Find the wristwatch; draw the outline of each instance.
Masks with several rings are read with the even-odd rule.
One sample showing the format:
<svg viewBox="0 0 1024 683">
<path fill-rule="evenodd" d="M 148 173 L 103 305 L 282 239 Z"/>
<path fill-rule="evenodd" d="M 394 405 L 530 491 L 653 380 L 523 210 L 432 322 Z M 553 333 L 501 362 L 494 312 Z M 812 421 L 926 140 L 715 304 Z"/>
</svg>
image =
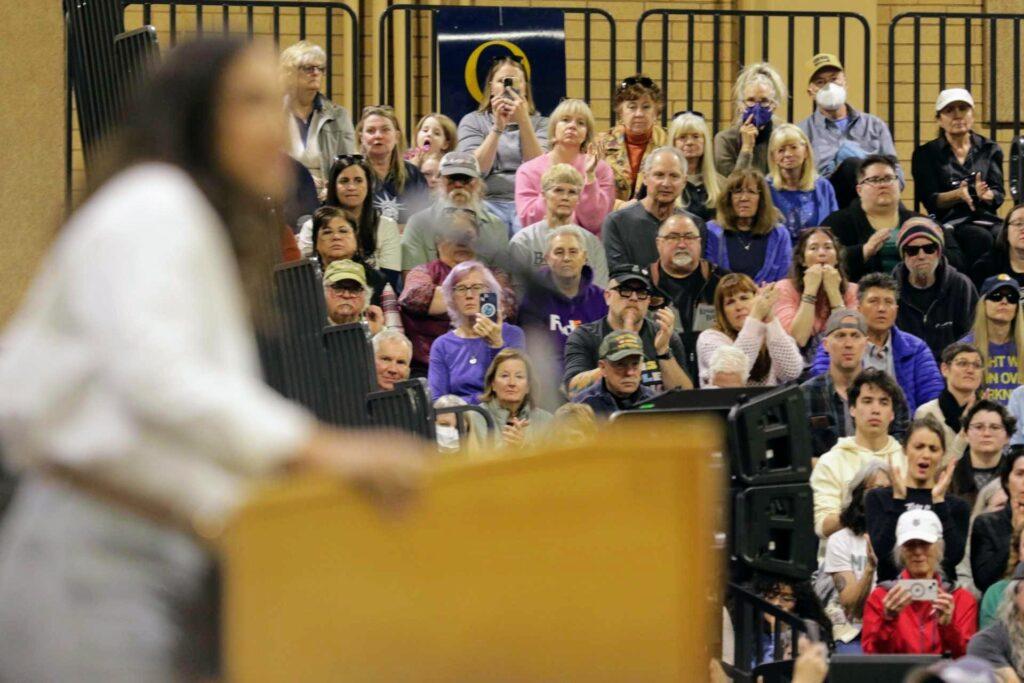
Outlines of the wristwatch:
<svg viewBox="0 0 1024 683">
<path fill-rule="evenodd" d="M 663 354 L 657 354 L 656 357 L 659 360 L 668 360 L 672 358 L 671 352 L 667 352 Z"/>
</svg>

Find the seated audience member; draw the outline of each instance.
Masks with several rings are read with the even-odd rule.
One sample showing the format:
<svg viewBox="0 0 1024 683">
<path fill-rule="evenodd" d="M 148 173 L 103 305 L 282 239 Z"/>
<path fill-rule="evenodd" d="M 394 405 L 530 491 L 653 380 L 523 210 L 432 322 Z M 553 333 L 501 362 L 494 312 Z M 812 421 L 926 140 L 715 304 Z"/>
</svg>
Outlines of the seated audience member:
<svg viewBox="0 0 1024 683">
<path fill-rule="evenodd" d="M 774 313 L 783 327 L 795 340 L 808 364 L 813 360 L 820 345 L 825 326 L 831 311 L 844 307 L 853 308 L 857 305 L 857 285 L 847 280 L 842 258 L 842 247 L 829 228 L 813 227 L 802 232 L 793 251 L 792 264 L 788 277 L 776 283 L 777 297 L 774 308 Z"/>
<path fill-rule="evenodd" d="M 1024 573 L 1015 573 L 1005 588 L 1005 601 L 996 618 L 988 622 L 982 621 L 981 628 L 968 643 L 967 653 L 980 658 L 992 666 L 1001 683 L 1019 683 L 1024 677 Z"/>
<path fill-rule="evenodd" d="M 321 47 L 303 40 L 283 50 L 280 57 L 282 80 L 286 88 L 285 107 L 289 114 L 289 154 L 306 168 L 314 180 L 320 197 L 326 185 L 330 166 L 337 155 L 350 154 L 356 150 L 354 129 L 351 116 L 347 109 L 331 101 L 321 91 L 327 69 L 327 55 Z"/>
<path fill-rule="evenodd" d="M 480 230 L 476 248 L 478 258 L 492 268 L 507 269 L 508 234 L 505 224 L 496 216 L 487 211 L 481 199 L 483 185 L 475 157 L 471 154 L 463 152 L 445 154 L 441 161 L 440 167 L 442 195 L 427 208 L 411 216 L 401 238 L 402 268 L 405 272 L 437 258 L 436 239 L 438 232 L 446 227 L 452 211 L 469 212 L 475 215 Z"/>
<path fill-rule="evenodd" d="M 1004 451 L 1009 441 L 1009 437 L 1015 430 L 1017 421 L 1001 404 L 985 399 L 974 402 L 965 413 L 962 420 L 963 428 L 966 433 L 967 448 L 956 464 L 951 489 L 952 493 L 963 498 L 973 505 L 980 489 L 998 477 L 1004 456 Z"/>
<path fill-rule="evenodd" d="M 769 173 L 767 177 L 773 202 L 780 212 L 794 244 L 799 238 L 805 227 L 819 226 L 826 217 L 838 209 L 832 184 L 818 175 L 809 141 L 803 131 L 795 125 L 786 123 L 777 127 L 772 134 L 769 143 Z"/>
<path fill-rule="evenodd" d="M 945 438 L 942 425 L 930 415 L 912 422 L 903 444 L 906 468 L 892 467 L 891 486 L 872 491 L 865 499 L 865 513 L 872 547 L 878 558 L 877 579 L 881 581 L 896 579 L 898 571 L 892 560 L 897 520 L 903 512 L 913 509 L 933 510 L 942 524 L 945 547 L 941 563 L 944 576 L 955 578 L 957 565 L 964 556 L 969 528 L 970 504 L 949 492 L 955 462 L 945 460 Z"/>
<path fill-rule="evenodd" d="M 450 216 L 447 229 L 442 229 L 436 238 L 439 258 L 411 269 L 405 280 L 405 286 L 398 301 L 402 318 L 402 324 L 413 344 L 413 370 L 415 376 L 424 376 L 428 365 L 430 349 L 435 339 L 446 333 L 452 327 L 441 284 L 457 264 L 475 260 L 475 246 L 478 228 L 475 215 L 464 212 L 456 212 Z M 502 286 L 502 303 L 505 316 L 514 317 L 515 297 L 507 277 L 501 273 L 492 273 Z"/>
<path fill-rule="evenodd" d="M 943 254 L 944 234 L 940 226 L 929 218 L 913 217 L 904 223 L 897 236 L 897 244 L 902 261 L 893 273 L 899 285 L 899 310 L 896 323 L 899 328 L 924 340 L 936 358 L 940 357 L 943 349 L 965 335 L 970 330 L 970 323 L 978 298 L 977 292 L 970 280 L 947 262 Z"/>
<path fill-rule="evenodd" d="M 366 265 L 380 269 L 393 287 L 397 287 L 401 269 L 401 239 L 396 221 L 382 215 L 373 205 L 373 173 L 367 161 L 359 155 L 343 155 L 335 158 L 328 172 L 325 205 L 342 208 L 350 222 L 355 226 L 358 239 L 357 251 Z M 312 220 L 301 226 L 297 240 L 303 255 L 308 257 L 313 255 Z"/>
<path fill-rule="evenodd" d="M 515 174 L 521 164 L 543 155 L 547 141 L 548 119 L 542 116 L 535 107 L 528 73 L 516 56 L 510 54 L 494 60 L 486 77 L 479 108 L 463 116 L 458 127 L 458 152 L 471 152 L 475 155 L 487 186 L 485 200 L 491 212 L 500 217 L 507 226 L 510 236 L 521 227 L 515 208 Z M 511 79 L 511 85 L 506 85 L 506 79 Z"/>
<path fill-rule="evenodd" d="M 864 499 L 869 492 L 892 484 L 888 464 L 876 458 L 865 464 L 850 481 L 843 493 L 842 510 L 839 516 L 839 529 L 828 537 L 821 571 L 828 575 L 834 587 L 833 593 L 839 608 L 834 616 L 831 603 L 825 606 L 833 623 L 833 635 L 837 641 L 837 651 L 841 653 L 859 653 L 863 608 L 868 596 L 875 586 L 875 569 L 879 559 L 870 544 L 864 508 Z"/>
<path fill-rule="evenodd" d="M 656 241 L 659 259 L 650 265 L 651 284 L 667 297 L 677 316 L 677 327 L 687 353 L 686 372 L 692 377 L 698 376 L 698 366 L 696 354 L 696 342 L 699 335 L 714 323 L 714 294 L 720 280 L 725 274 L 719 267 L 702 257 L 702 240 L 699 227 L 692 217 L 682 214 L 672 214 L 659 226 Z"/>
<path fill-rule="evenodd" d="M 736 170 L 752 168 L 764 175 L 768 170 L 768 143 L 774 127 L 782 124 L 783 120 L 775 116 L 776 109 L 787 100 L 787 91 L 781 76 L 769 63 L 755 63 L 744 68 L 738 76 L 733 92 L 737 116 L 734 125 L 717 133 L 714 139 L 714 155 L 718 172 L 727 177 Z"/>
<path fill-rule="evenodd" d="M 670 145 L 674 146 L 682 152 L 687 162 L 686 184 L 681 197 L 681 202 L 688 212 L 705 221 L 713 219 L 718 197 L 726 179 L 716 171 L 711 134 L 706 121 L 702 115 L 692 112 L 686 112 L 675 116 L 669 126 L 668 137 Z"/>
<path fill-rule="evenodd" d="M 976 307 L 971 331 L 961 340 L 975 344 L 985 361 L 985 396 L 1006 406 L 1012 392 L 1024 382 L 1024 366 L 1019 361 L 1019 351 L 1024 349 L 1024 313 L 1020 304 L 1020 291 L 1014 279 L 1008 275 L 1002 274 L 988 278 L 982 285 L 979 302 Z"/>
<path fill-rule="evenodd" d="M 951 458 L 958 458 L 964 453 L 969 439 L 962 422 L 965 413 L 979 397 L 982 377 L 983 364 L 980 353 L 973 345 L 961 342 L 955 342 L 944 349 L 941 358 L 940 371 L 945 379 L 945 387 L 936 399 L 919 405 L 914 414 L 915 418 L 931 415 L 944 425 L 947 452 Z M 955 479 L 953 493 L 962 494 L 956 490 Z"/>
<path fill-rule="evenodd" d="M 406 151 L 404 157 L 423 172 L 423 161 L 432 154 L 439 154 L 443 155 L 455 150 L 458 140 L 458 136 L 455 122 L 447 116 L 437 112 L 431 112 L 422 117 L 416 125 L 413 140 L 413 147 Z"/>
<path fill-rule="evenodd" d="M 412 351 L 412 343 L 402 332 L 395 330 L 384 330 L 373 336 L 372 343 L 374 354 L 377 383 L 380 389 L 387 391 L 392 390 L 397 382 L 409 379 L 411 367 Z"/>
<path fill-rule="evenodd" d="M 589 405 L 597 415 L 606 417 L 616 411 L 630 409 L 654 396 L 655 392 L 642 384 L 642 371 L 644 364 L 644 343 L 638 335 L 631 331 L 620 330 L 610 332 L 601 342 L 598 352 L 598 380 L 582 390 L 573 398 L 573 402 Z"/>
<path fill-rule="evenodd" d="M 993 235 L 1000 222 L 996 212 L 1004 200 L 1003 152 L 997 143 L 973 131 L 974 115 L 974 101 L 969 91 L 960 88 L 942 90 L 937 98 L 934 110 L 940 133 L 937 138 L 916 148 L 911 158 L 916 199 L 938 223 L 952 226 L 970 264 L 990 251 L 993 243 Z"/>
<path fill-rule="evenodd" d="M 704 229 L 703 221 L 681 209 L 679 199 L 686 182 L 686 160 L 682 153 L 674 147 L 660 147 L 647 156 L 644 163 L 644 181 L 647 191 L 644 198 L 608 215 L 603 222 L 601 233 L 609 265 L 612 269 L 624 264 L 648 264 L 658 258 L 656 239 L 660 225 L 673 214 L 688 215 L 702 232 Z"/>
<path fill-rule="evenodd" d="M 997 477 L 980 489 L 972 509 L 971 518 L 971 524 L 972 530 L 975 519 L 980 515 L 989 512 L 997 512 L 1004 509 L 1008 502 L 1008 497 L 1002 486 L 1001 480 Z M 974 584 L 970 562 L 972 538 L 969 533 L 967 555 L 957 568 L 957 580 L 959 584 L 971 591 L 976 598 L 980 598 L 989 591 L 980 591 Z M 994 612 L 994 606 L 990 612 Z"/>
<path fill-rule="evenodd" d="M 971 546 L 970 551 L 972 576 L 977 589 L 983 592 L 1005 573 L 1010 553 L 1010 540 L 1014 530 L 1024 527 L 1024 448 L 1013 447 L 1003 459 L 999 474 L 1002 487 L 1008 498 L 1006 506 L 1001 510 L 979 514 L 974 520 L 971 531 Z"/>
<path fill-rule="evenodd" d="M 772 312 L 776 295 L 772 283 L 759 292 L 752 279 L 743 274 L 731 273 L 721 279 L 714 295 L 715 321 L 712 327 L 701 333 L 697 341 L 697 350 L 701 387 L 706 387 L 711 381 L 709 366 L 711 356 L 719 346 L 734 345 L 747 355 L 750 367 L 749 386 L 773 386 L 797 379 L 803 368 L 803 360 L 793 339 L 785 331 Z"/>
<path fill-rule="evenodd" d="M 361 322 L 366 324 L 371 337 L 384 329 L 384 315 L 381 307 L 369 303 L 374 293 L 367 283 L 363 266 L 351 260 L 340 260 L 329 263 L 322 277 L 329 323 L 339 325 Z"/>
<path fill-rule="evenodd" d="M 483 390 L 480 396 L 480 404 L 494 419 L 497 431 L 498 443 L 506 447 L 521 448 L 540 439 L 552 418 L 550 413 L 535 405 L 533 391 L 535 386 L 533 370 L 526 354 L 515 348 L 505 348 L 495 356 L 485 374 Z M 478 423 L 480 433 L 485 429 L 483 419 L 474 413 L 470 413 L 467 418 L 473 423 Z"/>
<path fill-rule="evenodd" d="M 592 270 L 585 264 L 588 257 L 584 235 L 593 236 L 573 226 L 561 226 L 548 233 L 545 254 L 546 266 L 540 269 L 537 279 L 528 288 L 519 309 L 519 322 L 524 329 L 542 331 L 550 343 L 550 349 L 532 349 L 536 359 L 549 357 L 561 377 L 566 341 L 577 326 L 603 319 L 608 311 L 604 289 L 594 284 Z M 528 228 L 518 233 L 516 238 L 528 232 Z M 540 366 L 547 369 L 547 363 Z"/>
<path fill-rule="evenodd" d="M 547 210 L 546 201 L 541 190 L 541 178 L 550 166 L 561 163 L 569 164 L 584 176 L 585 183 L 571 222 L 599 235 L 601 223 L 612 208 L 615 198 L 615 181 L 611 168 L 597 155 L 590 153 L 591 144 L 596 134 L 596 122 L 589 106 L 582 100 L 566 99 L 552 112 L 548 125 L 549 151 L 521 164 L 515 174 L 515 197 L 516 211 L 521 225 L 530 225 L 543 219 Z"/>
<path fill-rule="evenodd" d="M 436 196 L 441 186 L 440 162 L 444 155 L 436 152 L 431 152 L 424 155 L 420 163 L 419 167 L 426 181 L 428 190 L 428 196 Z"/>
<path fill-rule="evenodd" d="M 598 425 L 594 411 L 589 405 L 581 403 L 565 403 L 556 409 L 547 431 L 549 439 L 556 440 L 560 443 L 577 443 L 593 437 L 597 433 Z"/>
<path fill-rule="evenodd" d="M 380 306 L 381 296 L 387 281 L 383 274 L 366 263 L 361 252 L 358 228 L 340 207 L 322 206 L 314 212 L 311 225 L 311 235 L 314 255 L 323 274 L 332 262 L 342 260 L 350 260 L 363 266 L 366 281 L 371 291 L 371 303 Z"/>
<path fill-rule="evenodd" d="M 864 652 L 870 654 L 941 654 L 949 651 L 954 658 L 965 655 L 967 644 L 977 627 L 977 603 L 969 592 L 944 581 L 940 572 L 940 564 L 944 549 L 943 528 L 934 511 L 914 509 L 903 513 L 898 520 L 895 537 L 898 550 L 899 580 L 883 582 L 872 591 L 865 606 L 862 636 Z M 914 599 L 910 588 L 900 583 L 908 579 L 934 579 L 939 582 L 938 596 L 934 601 Z"/>
<path fill-rule="evenodd" d="M 405 140 L 398 120 L 392 107 L 382 105 L 364 107 L 361 118 L 356 127 L 355 131 L 362 155 L 366 157 L 374 174 L 374 206 L 385 216 L 396 222 L 400 227 L 405 225 L 412 214 L 420 210 L 428 201 L 426 182 L 418 167 L 403 159 Z"/>
<path fill-rule="evenodd" d="M 467 261 L 454 266 L 441 285 L 441 295 L 454 329 L 437 338 L 430 348 L 428 382 L 432 395 L 436 398 L 446 394 L 454 394 L 473 404 L 479 402 L 486 371 L 495 356 L 505 347 L 524 348 L 523 329 L 504 321 L 505 311 L 501 299 L 503 289 L 493 274 L 479 261 Z M 481 295 L 487 293 L 498 294 L 497 322 L 481 313 Z"/>
<path fill-rule="evenodd" d="M 824 642 L 830 652 L 836 648 L 832 636 L 832 624 L 809 580 L 800 581 L 789 577 L 761 572 L 756 572 L 747 589 L 762 599 L 783 611 L 803 619 L 815 622 L 819 627 Z M 774 615 L 765 613 L 758 635 L 758 642 L 754 646 L 754 656 L 751 666 L 793 658 L 793 634 L 788 625 L 782 625 L 779 629 L 779 644 L 781 651 L 777 652 L 773 631 L 776 625 Z M 727 614 L 731 623 L 737 619 L 731 614 Z M 801 644 L 801 652 L 805 648 L 806 644 Z"/>
<path fill-rule="evenodd" d="M 1013 595 L 1007 589 L 1013 581 L 1024 579 L 1024 565 L 1021 552 L 1024 528 L 1014 529 L 1011 539 L 1009 559 L 1004 577 L 994 583 L 986 589 L 980 605 L 979 618 L 979 629 L 985 629 L 997 621 L 998 613 Z"/>
<path fill-rule="evenodd" d="M 890 131 L 885 123 L 877 116 L 856 110 L 847 101 L 847 79 L 843 66 L 836 56 L 828 53 L 818 53 L 807 62 L 808 80 L 807 94 L 814 100 L 814 112 L 798 124 L 811 142 L 819 174 L 829 179 L 834 187 L 839 208 L 845 208 L 855 199 L 859 161 L 871 155 L 884 155 L 896 158 L 897 154 Z M 896 164 L 894 171 L 901 186 L 905 183 L 902 169 Z"/>
<path fill-rule="evenodd" d="M 711 356 L 708 369 L 709 381 L 706 388 L 739 388 L 747 386 L 750 374 L 750 362 L 746 355 L 741 349 L 731 345 L 722 345 L 715 349 Z"/>
<path fill-rule="evenodd" d="M 465 426 L 465 433 L 460 435 L 458 415 L 452 413 L 441 413 L 435 417 L 435 436 L 439 451 L 443 453 L 459 451 L 464 445 L 474 444 L 479 441 L 478 435 L 473 432 L 472 427 L 468 420 L 463 422 Z M 433 404 L 434 410 L 468 405 L 466 401 L 456 395 L 445 395 L 434 400 Z"/>
<path fill-rule="evenodd" d="M 598 382 L 601 376 L 599 349 L 603 339 L 612 331 L 630 331 L 638 335 L 642 341 L 644 361 L 641 370 L 641 384 L 655 392 L 676 388 L 693 389 L 693 383 L 684 370 L 686 355 L 681 339 L 675 332 L 675 317 L 670 308 L 660 308 L 648 319 L 648 312 L 653 287 L 647 270 L 635 265 L 613 270 L 604 296 L 609 309 L 606 318 L 577 326 L 570 335 L 565 347 L 563 383 L 570 398 L 587 387 Z"/>
<path fill-rule="evenodd" d="M 617 116 L 617 123 L 613 128 L 598 135 L 595 142 L 596 146 L 604 152 L 603 158 L 613 170 L 617 199 L 624 202 L 633 198 L 635 191 L 643 185 L 643 160 L 654 150 L 666 144 L 667 136 L 666 130 L 657 124 L 664 104 L 661 90 L 654 80 L 643 74 L 635 74 L 622 80 L 616 90 L 613 106 Z"/>
<path fill-rule="evenodd" d="M 980 288 L 985 280 L 995 275 L 1006 274 L 1013 278 L 1024 289 L 1024 204 L 1019 204 L 1010 209 L 1005 218 L 1001 229 L 997 230 L 993 248 L 970 267 L 970 275 L 975 285 Z"/>
<path fill-rule="evenodd" d="M 718 203 L 716 220 L 708 223 L 705 257 L 725 270 L 748 275 L 759 285 L 783 279 L 788 273 L 792 256 L 792 243 L 788 231 L 780 222 L 781 216 L 774 206 L 764 177 L 757 171 L 748 169 L 736 171 L 728 177 Z"/>
<path fill-rule="evenodd" d="M 608 266 L 603 245 L 595 235 L 570 222 L 584 184 L 583 176 L 574 168 L 566 164 L 555 164 L 542 175 L 541 186 L 546 202 L 547 212 L 543 220 L 526 227 L 514 235 L 509 243 L 510 264 L 514 278 L 522 283 L 546 264 L 550 236 L 558 227 L 569 227 L 579 232 L 581 242 L 594 283 L 602 287 L 608 282 Z"/>
<path fill-rule="evenodd" d="M 836 309 L 829 318 L 825 328 L 823 345 L 829 352 L 829 365 L 827 371 L 806 381 L 801 385 L 809 418 L 813 457 L 819 457 L 834 446 L 839 438 L 854 432 L 849 410 L 848 389 L 862 369 L 861 360 L 867 344 L 867 326 L 863 316 L 853 309 Z M 901 439 L 909 422 L 909 414 L 902 400 L 895 408 L 895 417 L 891 431 Z"/>
<path fill-rule="evenodd" d="M 911 413 L 919 406 L 938 397 L 943 387 L 942 377 L 931 353 L 924 341 L 896 327 L 898 285 L 893 277 L 878 273 L 866 275 L 858 284 L 859 310 L 866 320 L 868 341 L 862 364 L 885 372 L 896 379 L 904 393 Z M 812 367 L 812 374 L 823 373 L 829 364 L 827 348 L 821 347 Z"/>
<path fill-rule="evenodd" d="M 890 467 L 905 468 L 903 452 L 899 442 L 888 433 L 895 416 L 895 408 L 902 400 L 901 391 L 891 377 L 880 371 L 865 369 L 858 374 L 848 388 L 849 413 L 853 422 L 854 436 L 839 438 L 835 446 L 821 456 L 811 473 L 810 480 L 813 495 L 815 532 L 824 540 L 840 529 L 841 498 L 850 481 L 865 464 L 876 459 L 887 462 Z M 841 324 L 851 324 L 848 316 L 841 319 Z"/>
<path fill-rule="evenodd" d="M 900 190 L 896 157 L 869 155 L 859 162 L 856 190 L 859 198 L 825 219 L 824 225 L 831 228 L 845 248 L 846 272 L 850 280 L 857 281 L 866 274 L 874 272 L 891 273 L 901 260 L 897 243 L 897 234 L 900 227 L 916 214 L 903 206 L 900 200 Z M 958 243 L 950 230 L 944 230 L 944 253 L 948 262 L 958 269 L 963 269 L 963 260 Z"/>
</svg>

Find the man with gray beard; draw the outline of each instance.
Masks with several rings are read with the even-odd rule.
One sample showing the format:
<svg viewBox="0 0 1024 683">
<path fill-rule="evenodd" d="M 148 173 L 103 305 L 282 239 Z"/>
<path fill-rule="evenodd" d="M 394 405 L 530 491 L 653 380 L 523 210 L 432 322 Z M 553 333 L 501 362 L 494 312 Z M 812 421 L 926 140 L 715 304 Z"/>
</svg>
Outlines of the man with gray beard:
<svg viewBox="0 0 1024 683">
<path fill-rule="evenodd" d="M 442 158 L 439 166 L 441 194 L 431 206 L 411 216 L 402 235 L 402 269 L 404 274 L 415 267 L 437 259 L 436 236 L 448 227 L 453 213 L 467 211 L 475 214 L 479 228 L 479 234 L 476 244 L 477 257 L 487 266 L 507 271 L 509 267 L 509 245 L 508 228 L 500 218 L 487 211 L 482 200 L 484 186 L 476 157 L 470 152 L 449 152 Z"/>
<path fill-rule="evenodd" d="M 714 293 L 720 279 L 727 272 L 705 259 L 701 258 L 702 246 L 701 233 L 695 221 L 687 214 L 674 214 L 665 219 L 660 225 L 656 239 L 656 245 L 659 257 L 650 267 L 651 279 L 656 288 L 665 294 L 676 311 L 676 326 L 686 349 L 686 371 L 692 378 L 697 376 L 696 340 L 698 335 L 714 323 L 715 317 L 713 301 Z"/>
</svg>

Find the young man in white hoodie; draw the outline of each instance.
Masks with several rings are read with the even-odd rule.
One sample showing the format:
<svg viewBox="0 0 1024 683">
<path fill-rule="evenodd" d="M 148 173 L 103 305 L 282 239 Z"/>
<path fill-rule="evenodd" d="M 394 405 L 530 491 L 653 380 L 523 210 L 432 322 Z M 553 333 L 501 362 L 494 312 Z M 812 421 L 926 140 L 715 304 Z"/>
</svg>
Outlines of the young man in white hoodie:
<svg viewBox="0 0 1024 683">
<path fill-rule="evenodd" d="M 839 520 L 843 492 L 861 467 L 876 457 L 884 461 L 891 455 L 894 464 L 906 471 L 905 458 L 899 442 L 888 433 L 895 416 L 895 407 L 903 400 L 902 391 L 894 379 L 885 372 L 866 367 L 857 376 L 847 390 L 850 415 L 854 423 L 855 436 L 839 438 L 835 446 L 820 458 L 813 470 L 810 479 L 813 494 L 815 531 L 822 540 L 841 528 Z"/>
</svg>

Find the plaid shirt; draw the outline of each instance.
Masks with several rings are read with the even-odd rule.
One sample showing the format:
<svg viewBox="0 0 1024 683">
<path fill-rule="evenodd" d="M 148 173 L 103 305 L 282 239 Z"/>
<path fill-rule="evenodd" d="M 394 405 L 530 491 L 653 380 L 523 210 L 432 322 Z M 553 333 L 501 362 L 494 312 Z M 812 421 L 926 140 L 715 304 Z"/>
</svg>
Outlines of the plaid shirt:
<svg viewBox="0 0 1024 683">
<path fill-rule="evenodd" d="M 808 380 L 801 385 L 811 429 L 812 457 L 820 457 L 834 446 L 840 437 L 853 435 L 853 424 L 849 414 L 846 401 L 837 393 L 829 371 Z M 902 440 L 909 426 L 910 416 L 905 400 L 900 400 L 895 407 L 895 416 L 888 432 L 898 440 Z"/>
</svg>

